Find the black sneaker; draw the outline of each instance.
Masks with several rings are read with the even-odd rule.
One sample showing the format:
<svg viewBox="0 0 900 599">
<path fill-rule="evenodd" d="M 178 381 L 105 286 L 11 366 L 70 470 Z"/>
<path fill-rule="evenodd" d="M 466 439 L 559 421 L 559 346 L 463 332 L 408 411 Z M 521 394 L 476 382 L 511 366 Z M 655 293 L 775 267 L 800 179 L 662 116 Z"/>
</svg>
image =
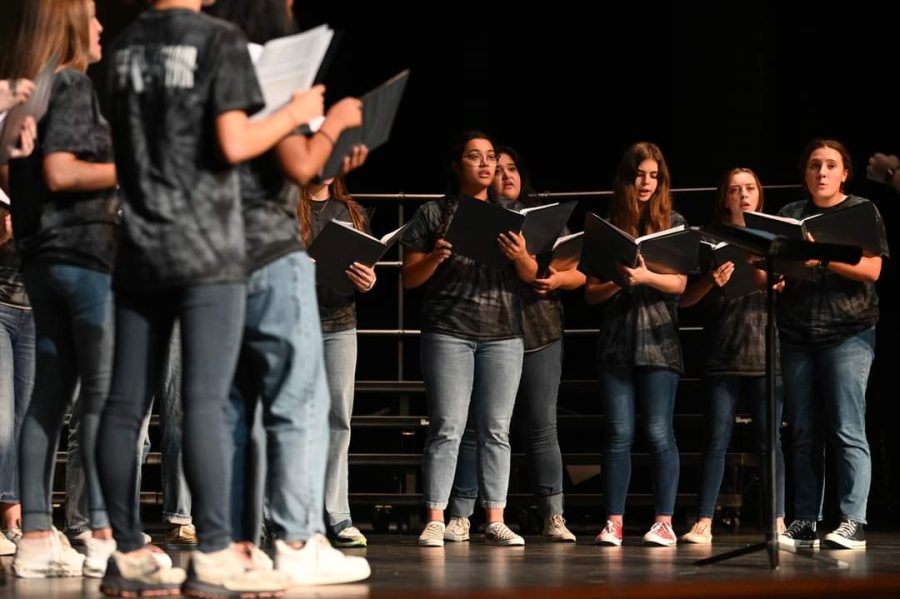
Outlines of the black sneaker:
<svg viewBox="0 0 900 599">
<path fill-rule="evenodd" d="M 849 520 L 843 520 L 838 528 L 825 536 L 824 541 L 829 548 L 842 549 L 865 549 L 866 544 L 863 524 Z"/>
<path fill-rule="evenodd" d="M 819 540 L 816 534 L 816 524 L 814 521 L 802 520 L 794 520 L 786 530 L 779 535 L 779 543 L 788 546 L 796 548 L 819 548 Z"/>
</svg>

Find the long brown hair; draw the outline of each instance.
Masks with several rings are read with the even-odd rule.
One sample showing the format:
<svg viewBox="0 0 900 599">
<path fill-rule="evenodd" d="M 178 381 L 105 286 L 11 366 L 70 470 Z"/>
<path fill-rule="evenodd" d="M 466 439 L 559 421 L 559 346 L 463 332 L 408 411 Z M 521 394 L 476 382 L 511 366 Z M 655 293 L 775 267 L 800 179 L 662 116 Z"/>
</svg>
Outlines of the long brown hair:
<svg viewBox="0 0 900 599">
<path fill-rule="evenodd" d="M 672 203 L 670 175 L 663 155 L 658 146 L 651 142 L 640 142 L 628 147 L 619 164 L 613 186 L 613 195 L 609 210 L 611 222 L 633 236 L 652 233 L 670 228 Z M 646 159 L 655 160 L 658 165 L 657 188 L 649 200 L 645 202 L 639 202 L 635 181 L 639 165 Z"/>
<path fill-rule="evenodd" d="M 726 204 L 730 187 L 731 178 L 735 175 L 741 173 L 746 173 L 753 177 L 757 187 L 759 196 L 759 202 L 756 211 L 760 212 L 764 212 L 764 191 L 759 178 L 752 169 L 744 167 L 737 167 L 727 171 L 721 180 L 717 189 L 717 201 L 715 205 L 715 218 L 717 223 L 723 223 L 730 222 L 732 216 Z"/>
<path fill-rule="evenodd" d="M 330 199 L 346 204 L 354 228 L 361 231 L 366 231 L 367 221 L 364 211 L 361 206 L 352 199 L 346 188 L 343 177 L 336 177 L 328 187 Z M 312 200 L 308 185 L 301 188 L 297 210 L 302 238 L 308 247 L 311 242 L 311 204 Z"/>
<path fill-rule="evenodd" d="M 4 78 L 34 78 L 55 54 L 60 67 L 72 68 L 84 72 L 90 63 L 90 29 L 91 15 L 89 7 L 93 0 L 23 0 L 20 5 L 1 71 Z"/>
</svg>

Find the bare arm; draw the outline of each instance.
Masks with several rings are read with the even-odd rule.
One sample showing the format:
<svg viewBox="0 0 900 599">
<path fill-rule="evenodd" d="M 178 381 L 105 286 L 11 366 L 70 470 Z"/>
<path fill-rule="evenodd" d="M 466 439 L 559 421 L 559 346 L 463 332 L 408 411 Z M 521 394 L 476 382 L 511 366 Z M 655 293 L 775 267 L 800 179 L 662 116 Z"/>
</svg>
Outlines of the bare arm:
<svg viewBox="0 0 900 599">
<path fill-rule="evenodd" d="M 78 159 L 74 154 L 66 152 L 54 152 L 46 156 L 43 161 L 43 175 L 48 189 L 52 192 L 84 192 L 104 190 L 115 187 L 117 183 L 115 163 L 92 163 Z"/>
<path fill-rule="evenodd" d="M 324 86 L 318 85 L 307 91 L 295 93 L 288 105 L 267 117 L 251 121 L 245 112 L 238 110 L 221 113 L 216 119 L 216 130 L 223 157 L 232 165 L 254 158 L 264 153 L 299 126 L 322 114 Z"/>
<path fill-rule="evenodd" d="M 848 279 L 861 282 L 876 282 L 879 278 L 882 265 L 882 258 L 878 256 L 864 257 L 855 265 L 837 262 L 830 262 L 826 268 Z"/>
<path fill-rule="evenodd" d="M 277 145 L 276 151 L 283 170 L 286 176 L 299 185 L 305 185 L 321 172 L 333 150 L 334 143 L 345 129 L 360 126 L 362 116 L 362 102 L 355 98 L 345 98 L 330 108 L 323 123 L 315 135 L 308 137 L 301 135 L 290 135 Z M 365 146 L 356 146 L 353 155 L 344 160 L 342 175 L 361 165 L 365 160 Z M 363 153 L 360 160 L 359 152 Z"/>
<path fill-rule="evenodd" d="M 587 277 L 585 289 L 585 299 L 587 303 L 592 305 L 604 303 L 620 291 L 620 287 L 615 282 L 604 282 L 594 277 Z"/>
<path fill-rule="evenodd" d="M 694 305 L 700 301 L 709 291 L 716 287 L 723 287 L 730 279 L 734 271 L 734 264 L 728 261 L 699 279 L 687 284 L 686 287 L 679 300 L 679 307 L 689 307 Z"/>
<path fill-rule="evenodd" d="M 634 269 L 619 265 L 619 269 L 629 286 L 646 285 L 664 293 L 678 295 L 684 292 L 687 281 L 686 275 L 676 274 L 661 274 L 651 271 L 647 268 L 643 257 L 638 255 L 638 264 Z"/>
<path fill-rule="evenodd" d="M 450 243 L 443 239 L 439 239 L 435 244 L 434 249 L 430 253 L 409 250 L 405 251 L 401 272 L 404 288 L 409 289 L 419 287 L 429 280 L 439 265 L 450 256 L 452 247 Z"/>
</svg>

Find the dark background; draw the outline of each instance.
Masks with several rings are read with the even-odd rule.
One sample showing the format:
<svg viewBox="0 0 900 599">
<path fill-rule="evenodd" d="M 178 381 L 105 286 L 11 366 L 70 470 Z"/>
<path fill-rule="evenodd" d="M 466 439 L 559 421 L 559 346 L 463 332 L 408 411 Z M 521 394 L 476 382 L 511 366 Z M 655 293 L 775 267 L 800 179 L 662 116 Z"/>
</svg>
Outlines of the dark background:
<svg viewBox="0 0 900 599">
<path fill-rule="evenodd" d="M 444 190 L 445 152 L 451 135 L 467 127 L 486 130 L 523 153 L 538 191 L 581 191 L 609 189 L 618 158 L 630 143 L 646 139 L 659 143 L 667 158 L 676 188 L 714 187 L 723 171 L 738 165 L 753 167 L 766 185 L 798 183 L 797 163 L 804 145 L 815 137 L 833 137 L 849 145 L 857 172 L 849 190 L 874 200 L 883 214 L 895 252 L 900 250 L 900 217 L 897 194 L 864 178 L 867 157 L 875 151 L 900 152 L 897 31 L 900 26 L 899 3 L 723 3 L 714 6 L 686 2 L 609 4 L 540 3 L 541 10 L 522 11 L 517 4 L 472 2 L 424 3 L 411 9 L 395 3 L 298 2 L 298 19 L 303 29 L 325 22 L 346 33 L 326 80 L 328 102 L 365 92 L 406 67 L 413 71 L 389 144 L 375 152 L 362 170 L 349 176 L 350 189 L 356 192 L 436 193 Z M 869 430 L 875 467 L 870 511 L 881 525 L 900 525 L 900 446 L 893 428 L 900 415 L 891 369 L 898 334 L 896 272 L 888 260 L 878 287 L 883 306 L 876 363 L 870 387 Z M 381 289 L 360 301 L 361 327 L 396 327 L 396 287 L 383 283 Z M 113 0 L 98 0 L 98 14 L 106 29 L 102 38 L 107 49 L 138 8 Z M 711 193 L 678 193 L 675 205 L 695 225 L 709 219 Z M 390 379 L 396 366 L 364 359 L 368 341 L 361 344 L 360 379 Z M 595 327 L 579 296 L 566 299 L 572 327 Z M 567 374 L 589 377 L 591 351 L 567 353 Z M 769 212 L 801 196 L 797 190 L 767 194 Z M 392 229 L 396 209 L 384 207 L 375 219 L 377 233 Z M 416 294 L 410 294 L 405 326 L 416 327 Z M 90 68 L 102 92 L 106 64 Z M 605 204 L 584 202 L 582 208 L 603 212 Z M 394 282 L 397 276 L 384 272 L 380 280 Z M 417 377 L 412 359 L 406 377 Z"/>
</svg>

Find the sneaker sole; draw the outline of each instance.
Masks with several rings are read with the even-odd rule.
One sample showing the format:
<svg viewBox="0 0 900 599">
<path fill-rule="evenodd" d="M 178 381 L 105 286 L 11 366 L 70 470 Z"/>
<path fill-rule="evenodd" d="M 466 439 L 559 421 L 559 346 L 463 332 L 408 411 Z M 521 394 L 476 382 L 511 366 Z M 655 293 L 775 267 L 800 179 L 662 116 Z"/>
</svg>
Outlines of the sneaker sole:
<svg viewBox="0 0 900 599">
<path fill-rule="evenodd" d="M 701 539 L 699 538 L 689 537 L 685 535 L 680 538 L 680 541 L 687 544 L 700 545 L 712 545 L 712 538 L 705 538 Z"/>
<path fill-rule="evenodd" d="M 42 569 L 37 569 L 18 566 L 13 562 L 12 570 L 16 577 L 30 579 L 62 578 L 73 577 L 81 577 L 83 574 L 83 566 L 78 568 L 68 568 L 50 567 Z"/>
<path fill-rule="evenodd" d="M 418 546 L 423 547 L 444 547 L 444 539 L 424 540 L 418 539 Z"/>
<path fill-rule="evenodd" d="M 780 545 L 782 545 L 799 549 L 816 549 L 820 547 L 820 541 L 817 539 L 813 541 L 801 540 L 801 541 L 790 539 L 785 539 L 780 537 L 778 541 Z"/>
<path fill-rule="evenodd" d="M 857 541 L 841 538 L 837 539 L 826 536 L 824 543 L 826 547 L 833 549 L 843 549 L 847 550 L 862 549 L 866 549 L 866 541 Z"/>
<path fill-rule="evenodd" d="M 367 547 L 367 540 L 346 541 L 332 540 L 331 542 L 334 547 L 341 548 L 362 548 Z"/>
<path fill-rule="evenodd" d="M 193 597 L 200 599 L 262 599 L 275 598 L 284 596 L 286 590 L 266 591 L 256 591 L 246 590 L 242 591 L 234 590 L 230 590 L 220 585 L 211 585 L 194 580 L 192 581 L 187 581 L 181 586 L 180 593 L 186 596 Z"/>
<path fill-rule="evenodd" d="M 571 537 L 564 535 L 546 535 L 542 534 L 540 537 L 542 540 L 553 543 L 575 543 L 577 539 L 573 536 Z"/>
<path fill-rule="evenodd" d="M 106 596 L 130 598 L 170 596 L 177 596 L 181 594 L 181 585 L 167 586 L 155 586 L 148 588 L 145 584 L 124 579 L 116 579 L 118 580 L 105 582 L 100 587 L 100 592 Z"/>
<path fill-rule="evenodd" d="M 668 541 L 660 539 L 646 539 L 646 537 L 643 541 L 643 546 L 664 547 L 677 547 L 677 541 Z"/>
<path fill-rule="evenodd" d="M 622 540 L 614 540 L 616 541 L 601 539 L 595 539 L 593 544 L 597 546 L 616 547 L 622 547 Z"/>
<path fill-rule="evenodd" d="M 367 579 L 371 576 L 371 570 L 367 568 L 364 572 L 362 571 L 354 573 L 348 572 L 342 572 L 341 575 L 297 577 L 291 575 L 291 580 L 294 586 L 313 586 L 328 585 L 343 584 L 361 581 Z"/>
<path fill-rule="evenodd" d="M 445 541 L 456 542 L 463 542 L 470 541 L 470 535 L 467 533 L 463 535 L 449 534 L 445 533 L 444 538 Z"/>
<path fill-rule="evenodd" d="M 517 539 L 501 541 L 492 540 L 485 537 L 484 541 L 486 545 L 495 546 L 502 546 L 506 547 L 517 546 L 524 546 L 525 544 L 524 539 Z"/>
</svg>

